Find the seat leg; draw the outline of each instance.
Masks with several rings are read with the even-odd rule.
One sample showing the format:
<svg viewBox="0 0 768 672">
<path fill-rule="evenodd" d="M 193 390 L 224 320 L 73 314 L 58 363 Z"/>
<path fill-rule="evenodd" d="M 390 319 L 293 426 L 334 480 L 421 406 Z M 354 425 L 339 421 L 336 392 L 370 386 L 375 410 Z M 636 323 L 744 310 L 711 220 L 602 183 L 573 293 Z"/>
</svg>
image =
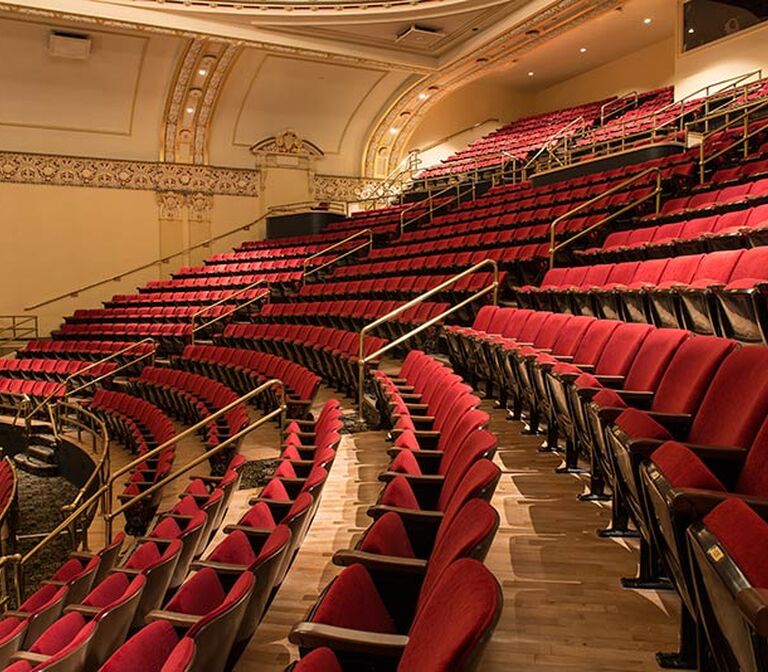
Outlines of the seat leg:
<svg viewBox="0 0 768 672">
<path fill-rule="evenodd" d="M 624 503 L 620 493 L 614 488 L 612 495 L 612 509 L 610 526 L 606 529 L 601 529 L 597 531 L 597 535 L 602 538 L 636 538 L 640 535 L 638 532 L 629 528 L 629 513 Z"/>
<path fill-rule="evenodd" d="M 621 579 L 621 584 L 624 589 L 668 590 L 673 589 L 671 581 L 662 574 L 661 560 L 655 548 L 641 535 L 640 540 L 640 549 L 639 572 L 637 577 Z"/>
<path fill-rule="evenodd" d="M 680 650 L 676 652 L 657 652 L 656 659 L 658 666 L 664 669 L 698 669 L 699 648 L 698 641 L 700 635 L 698 626 L 686 607 L 683 605 L 681 612 L 680 635 Z"/>
<path fill-rule="evenodd" d="M 577 443 L 573 435 L 573 431 L 569 431 L 569 435 L 566 440 L 565 457 L 565 464 L 555 470 L 556 473 L 561 474 L 579 474 L 584 473 L 584 469 L 578 466 L 578 452 Z"/>
<path fill-rule="evenodd" d="M 590 472 L 589 491 L 578 496 L 578 501 L 607 501 L 611 499 L 611 496 L 605 493 L 605 479 L 600 462 L 596 455 L 596 451 L 593 446 L 590 452 Z"/>
</svg>

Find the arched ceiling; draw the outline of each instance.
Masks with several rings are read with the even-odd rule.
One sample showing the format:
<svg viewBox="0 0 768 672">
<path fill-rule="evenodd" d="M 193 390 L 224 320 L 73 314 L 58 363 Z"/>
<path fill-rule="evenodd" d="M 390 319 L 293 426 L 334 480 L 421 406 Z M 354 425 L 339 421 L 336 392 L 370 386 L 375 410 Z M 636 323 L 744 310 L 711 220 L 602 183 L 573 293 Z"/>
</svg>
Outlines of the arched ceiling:
<svg viewBox="0 0 768 672">
<path fill-rule="evenodd" d="M 408 146 L 408 139 L 441 100 L 470 83 L 498 73 L 497 86 L 524 89 L 527 82 L 515 81 L 515 63 L 547 48 L 555 38 L 582 29 L 621 6 L 647 7 L 671 0 L 351 0 L 343 3 L 332 0 L 216 0 L 0 0 L 0 53 L 11 66 L 0 73 L 0 149 L 246 167 L 255 165 L 248 147 L 290 128 L 323 151 L 316 170 L 329 174 L 383 176 L 396 165 Z M 48 34 L 58 28 L 90 35 L 93 47 L 88 60 L 76 61 L 51 57 L 47 50 Z M 571 76 L 572 62 L 551 68 L 550 79 Z M 606 58 L 629 45 L 617 44 Z"/>
</svg>

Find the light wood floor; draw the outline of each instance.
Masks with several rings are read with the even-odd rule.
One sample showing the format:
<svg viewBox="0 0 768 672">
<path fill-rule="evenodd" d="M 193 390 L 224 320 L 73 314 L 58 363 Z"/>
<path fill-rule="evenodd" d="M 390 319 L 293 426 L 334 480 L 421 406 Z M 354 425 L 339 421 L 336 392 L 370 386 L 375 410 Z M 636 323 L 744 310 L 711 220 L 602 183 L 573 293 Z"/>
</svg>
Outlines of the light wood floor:
<svg viewBox="0 0 768 672">
<path fill-rule="evenodd" d="M 479 666 L 483 672 L 540 670 L 545 671 L 622 672 L 656 670 L 653 652 L 675 648 L 678 603 L 673 594 L 648 591 L 623 591 L 618 578 L 635 573 L 637 554 L 633 544 L 599 539 L 594 531 L 607 525 L 610 511 L 604 506 L 576 502 L 576 497 L 584 490 L 581 478 L 554 474 L 560 461 L 556 455 L 537 453 L 541 438 L 522 435 L 520 424 L 507 422 L 502 411 L 493 411 L 492 429 L 500 436 L 500 448 L 496 460 L 504 472 L 493 502 L 501 514 L 501 526 L 486 561 L 504 587 L 504 614 Z M 338 570 L 329 561 L 334 550 L 348 546 L 368 523 L 365 510 L 381 489 L 376 477 L 386 464 L 384 432 L 370 432 L 345 437 L 331 472 L 315 521 L 284 583 L 237 666 L 236 672 L 274 672 L 282 670 L 297 654 L 286 638 L 291 625 L 302 618 L 322 588 Z"/>
</svg>

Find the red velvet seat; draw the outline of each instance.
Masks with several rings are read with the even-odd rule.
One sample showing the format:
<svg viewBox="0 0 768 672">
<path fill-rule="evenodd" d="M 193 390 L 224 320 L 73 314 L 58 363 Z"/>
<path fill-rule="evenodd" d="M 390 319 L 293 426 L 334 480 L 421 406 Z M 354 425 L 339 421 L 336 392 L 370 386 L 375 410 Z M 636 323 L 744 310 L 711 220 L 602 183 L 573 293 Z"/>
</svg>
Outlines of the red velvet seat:
<svg viewBox="0 0 768 672">
<path fill-rule="evenodd" d="M 369 639 L 381 643 L 382 656 L 399 661 L 396 668 L 399 672 L 461 672 L 471 669 L 475 665 L 497 622 L 502 608 L 501 589 L 495 577 L 478 561 L 471 559 L 460 559 L 448 567 L 418 612 L 406 636 L 399 636 L 385 631 Z M 366 654 L 371 661 L 371 655 L 353 641 L 342 636 L 333 643 L 334 653 L 330 653 L 324 648 L 323 635 L 309 632 L 300 624 L 291 631 L 290 639 L 304 650 L 315 649 L 292 668 L 297 672 L 340 672 L 348 661 L 352 665 Z M 347 590 L 354 594 L 359 590 L 369 598 L 357 608 L 361 620 L 353 625 L 374 621 L 378 612 L 382 622 L 373 624 L 387 626 L 385 609 L 371 584 L 366 582 L 362 572 L 353 566 L 347 570 L 350 579 L 339 582 L 334 591 L 342 601 Z M 360 636 L 357 627 L 349 634 Z"/>
<path fill-rule="evenodd" d="M 99 672 L 186 672 L 190 670 L 196 647 L 192 638 L 179 638 L 173 626 L 168 621 L 158 620 L 144 627 L 128 640 L 99 668 Z"/>
</svg>

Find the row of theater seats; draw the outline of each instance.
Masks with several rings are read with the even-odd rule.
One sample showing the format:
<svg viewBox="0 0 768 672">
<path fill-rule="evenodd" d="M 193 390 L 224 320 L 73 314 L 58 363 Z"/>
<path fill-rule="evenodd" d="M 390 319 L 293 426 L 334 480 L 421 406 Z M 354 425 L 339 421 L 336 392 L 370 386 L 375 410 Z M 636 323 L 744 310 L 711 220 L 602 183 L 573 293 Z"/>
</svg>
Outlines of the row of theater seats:
<svg viewBox="0 0 768 672">
<path fill-rule="evenodd" d="M 706 554 L 699 550 L 720 546 L 704 533 L 703 517 L 713 515 L 722 534 L 722 522 L 735 515 L 755 526 L 755 513 L 726 506 L 727 514 L 712 511 L 731 496 L 762 508 L 768 496 L 764 453 L 768 443 L 768 380 L 763 373 L 768 362 L 768 347 L 741 347 L 735 341 L 676 330 L 547 312 L 510 309 L 486 310 L 473 328 L 447 328 L 452 357 L 462 367 L 485 361 L 485 371 L 505 389 L 502 399 L 518 413 L 525 412 L 534 429 L 543 418 L 548 426 L 547 445 L 554 450 L 560 436 L 565 438 L 566 462 L 561 471 L 577 471 L 580 454 L 588 459 L 592 487 L 586 499 L 603 499 L 605 484 L 610 487 L 613 501 L 612 526 L 602 536 L 622 536 L 630 533 L 630 521 L 642 536 L 638 578 L 624 581 L 625 587 L 663 587 L 662 577 L 671 580 L 683 600 L 681 652 L 658 658 L 663 665 L 696 665 L 696 634 L 709 637 L 714 656 L 748 661 L 757 654 L 745 633 L 754 630 L 753 612 L 741 613 L 723 634 L 723 617 L 712 612 L 713 599 L 732 616 L 739 614 L 734 595 L 745 586 L 730 585 L 732 604 L 713 575 L 706 576 Z M 737 669 L 760 669 L 752 664 Z M 692 550 L 698 565 L 690 563 Z"/>
<path fill-rule="evenodd" d="M 192 425 L 204 420 L 207 416 L 232 404 L 238 400 L 239 395 L 222 383 L 204 376 L 173 368 L 145 367 L 139 377 L 128 381 L 128 387 L 135 395 L 150 401 L 187 424 Z M 246 408 L 242 404 L 233 408 L 217 420 L 206 425 L 201 433 L 203 439 L 208 448 L 213 448 L 244 429 L 249 423 L 249 418 Z M 228 451 L 226 455 L 218 454 L 212 458 L 212 467 L 216 472 L 227 462 L 232 452 L 238 452 L 236 447 Z"/>
<path fill-rule="evenodd" d="M 233 324 L 228 326 L 217 340 L 223 345 L 264 351 L 295 361 L 316 372 L 337 389 L 343 390 L 352 397 L 357 389 L 359 345 L 359 333 L 326 327 L 279 324 Z M 365 338 L 364 351 L 365 356 L 373 354 L 388 342 L 374 335 Z M 375 367 L 378 362 L 371 362 L 369 367 Z"/>
<path fill-rule="evenodd" d="M 768 204 L 764 203 L 753 207 L 749 206 L 718 215 L 709 215 L 661 225 L 611 232 L 601 246 L 573 252 L 576 257 L 587 262 L 643 259 L 669 257 L 674 255 L 762 245 L 768 242 Z"/>
<path fill-rule="evenodd" d="M 237 526 L 226 529 L 224 538 L 202 560 L 198 560 L 221 524 L 245 460 L 235 455 L 222 477 L 194 478 L 174 508 L 158 517 L 146 537 L 138 537 L 133 545 L 121 554 L 126 537 L 122 533 L 96 554 L 75 553 L 15 611 L 5 613 L 0 621 L 0 663 L 7 672 L 46 670 L 125 672 L 220 672 L 228 668 L 230 652 L 249 638 L 261 618 L 275 587 L 279 584 L 308 527 L 340 437 L 341 412 L 337 401 L 327 402 L 316 421 L 292 421 L 286 429 L 284 454 L 278 472 L 291 474 L 287 479 L 276 475 Z M 311 437 L 313 446 L 303 446 L 301 442 Z M 137 633 L 123 644 L 129 632 Z M 294 459 L 300 451 L 306 459 Z M 305 469 L 305 478 L 296 474 Z"/>
<path fill-rule="evenodd" d="M 243 394 L 247 393 L 272 378 L 280 379 L 285 387 L 289 416 L 296 418 L 306 417 L 313 402 L 320 385 L 320 378 L 301 365 L 271 354 L 252 350 L 211 345 L 188 345 L 180 356 L 172 359 L 173 368 L 186 370 L 214 379 Z M 277 407 L 277 398 L 269 390 L 263 399 L 254 399 L 266 413 Z"/>
<path fill-rule="evenodd" d="M 351 300 L 284 303 L 265 306 L 258 316 L 256 321 L 295 323 L 307 323 L 333 327 L 350 331 L 359 331 L 368 324 L 402 306 L 404 302 L 373 300 L 355 300 Z M 424 301 L 406 310 L 380 325 L 374 331 L 388 339 L 393 340 L 439 316 L 449 308 L 449 304 Z M 431 335 L 426 331 L 415 335 L 409 341 L 412 347 L 420 347 Z"/>
<path fill-rule="evenodd" d="M 78 309 L 72 315 L 65 318 L 65 323 L 75 324 L 79 323 L 118 322 L 189 322 L 193 316 L 200 312 L 204 307 L 200 305 L 191 306 L 150 307 L 134 308 Z M 211 320 L 224 315 L 231 310 L 231 306 L 222 305 L 206 308 L 199 316 L 200 321 Z"/>
<path fill-rule="evenodd" d="M 236 289 L 218 290 L 156 292 L 148 293 L 126 294 L 115 295 L 104 305 L 109 308 L 132 306 L 152 307 L 161 306 L 183 306 L 190 305 L 201 308 L 206 305 L 220 301 L 224 301 L 231 308 L 231 303 L 236 303 L 258 298 L 264 292 L 264 288 L 257 287 L 246 291 L 237 291 Z"/>
<path fill-rule="evenodd" d="M 653 323 L 657 326 L 686 328 L 702 334 L 718 334 L 746 342 L 767 343 L 768 329 L 765 287 L 768 276 L 768 246 L 746 249 L 726 250 L 704 254 L 590 266 L 550 269 L 540 285 L 515 288 L 515 295 L 519 305 L 603 317 Z"/>
<path fill-rule="evenodd" d="M 12 537 L 15 533 L 17 516 L 16 511 L 18 504 L 18 484 L 16 474 L 8 457 L 3 457 L 0 461 L 0 529 L 7 531 L 7 534 Z"/>
<path fill-rule="evenodd" d="M 142 340 L 148 338 L 156 339 L 162 351 L 174 352 L 182 348 L 184 343 L 189 341 L 193 334 L 193 329 L 190 323 L 160 322 L 125 322 L 115 323 L 90 322 L 73 324 L 67 322 L 51 334 L 54 343 L 68 340 L 79 341 L 102 339 L 106 341 L 122 341 L 129 342 Z M 55 347 L 48 350 L 54 357 L 59 355 Z M 133 352 L 133 356 L 138 356 L 138 352 Z"/>
<path fill-rule="evenodd" d="M 0 403 L 3 407 L 12 409 L 17 408 L 20 397 L 28 397 L 34 401 L 38 402 L 48 399 L 63 398 L 65 391 L 61 383 L 45 381 L 1 377 L 0 380 Z"/>
<path fill-rule="evenodd" d="M 149 343 L 136 344 L 129 341 L 74 340 L 70 341 L 48 340 L 32 340 L 27 342 L 24 347 L 16 351 L 16 359 L 29 358 L 80 359 L 90 362 L 96 362 L 130 347 L 130 351 L 112 360 L 120 365 L 134 358 L 152 354 L 155 348 L 153 344 Z"/>
<path fill-rule="evenodd" d="M 502 604 L 500 585 L 482 563 L 499 526 L 499 515 L 489 503 L 501 473 L 491 460 L 497 445 L 496 437 L 484 429 L 490 417 L 476 408 L 480 401 L 449 368 L 419 351 L 411 351 L 397 377 L 378 372 L 375 377 L 378 394 L 391 419 L 399 418 L 395 431 L 398 436 L 389 468 L 379 478 L 386 483 L 376 503 L 368 512 L 373 521 L 353 549 L 336 552 L 332 562 L 344 568 L 323 591 L 303 622 L 294 626 L 288 638 L 299 646 L 303 658 L 290 669 L 297 671 L 358 669 L 363 662 L 367 669 L 431 672 L 468 669 L 479 657 L 500 615 Z"/>
<path fill-rule="evenodd" d="M 63 360 L 26 358 L 9 359 L 4 357 L 0 362 L 0 376 L 36 380 L 42 379 L 54 382 L 62 382 L 68 378 L 80 382 L 110 374 L 117 368 L 114 363 L 108 362 L 95 365 L 87 361 L 67 359 Z M 83 370 L 88 367 L 87 371 Z"/>
</svg>

